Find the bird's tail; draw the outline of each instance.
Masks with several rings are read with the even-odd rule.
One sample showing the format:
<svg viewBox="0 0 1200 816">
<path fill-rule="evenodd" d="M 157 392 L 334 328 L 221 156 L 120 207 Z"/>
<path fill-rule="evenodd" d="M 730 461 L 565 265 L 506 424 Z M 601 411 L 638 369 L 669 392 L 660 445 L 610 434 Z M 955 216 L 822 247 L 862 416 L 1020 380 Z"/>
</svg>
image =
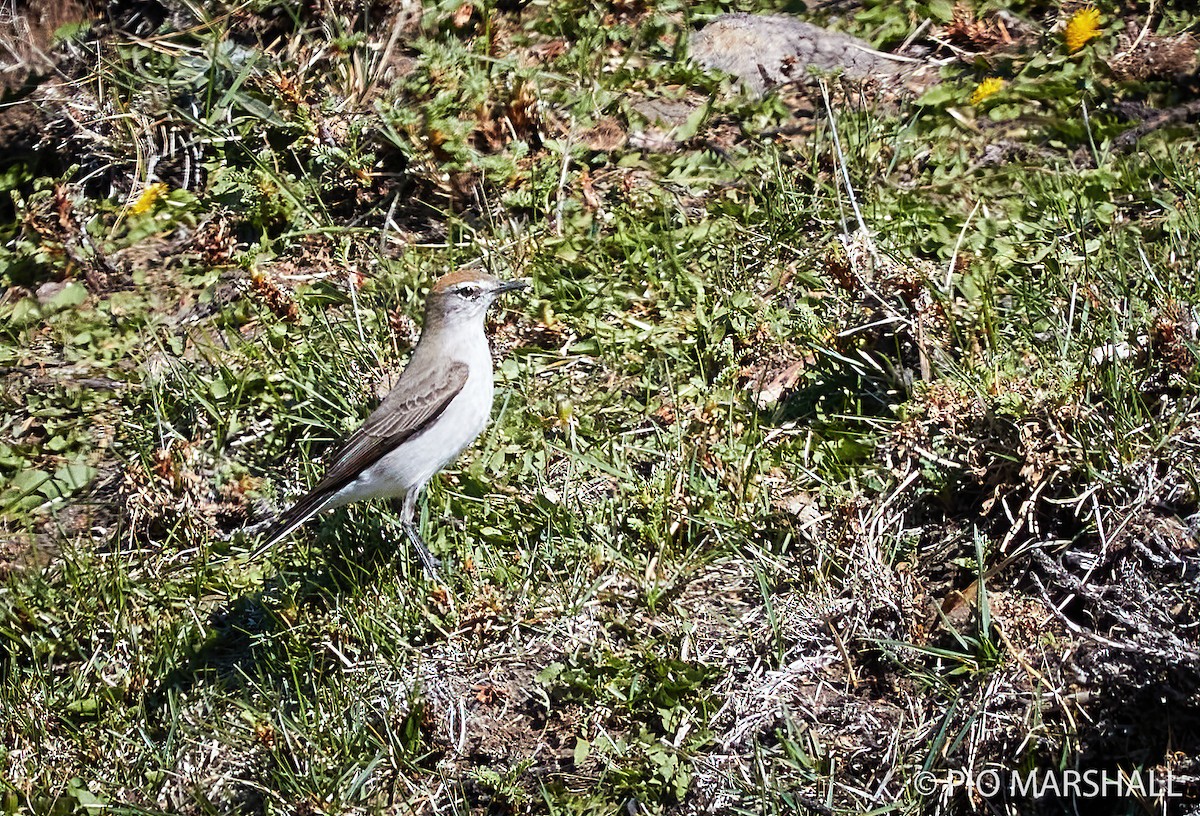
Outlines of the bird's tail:
<svg viewBox="0 0 1200 816">
<path fill-rule="evenodd" d="M 278 517 L 265 533 L 264 542 L 249 554 L 249 560 L 256 560 L 273 547 L 277 542 L 290 534 L 311 517 L 326 507 L 333 498 L 333 494 L 325 491 L 315 492 L 306 495 Z"/>
</svg>

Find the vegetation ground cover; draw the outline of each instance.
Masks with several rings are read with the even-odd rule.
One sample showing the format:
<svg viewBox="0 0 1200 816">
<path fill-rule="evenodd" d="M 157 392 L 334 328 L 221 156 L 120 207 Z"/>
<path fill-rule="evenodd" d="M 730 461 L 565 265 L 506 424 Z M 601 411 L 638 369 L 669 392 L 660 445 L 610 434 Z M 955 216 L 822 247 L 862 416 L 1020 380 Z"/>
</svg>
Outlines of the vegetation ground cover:
<svg viewBox="0 0 1200 816">
<path fill-rule="evenodd" d="M 1200 213 L 1195 14 L 1186 3 L 1121 4 L 838 2 L 788 7 L 669 2 L 217 4 L 167 1 L 18 7 L 8 25 L 0 171 L 0 485 L 0 801 L 7 813 L 553 813 L 1066 812 L 1079 804 L 1052 797 L 983 800 L 964 790 L 917 791 L 916 774 L 969 768 L 1146 770 L 1175 776 L 1176 800 L 1105 799 L 1109 812 L 1178 811 L 1200 797 L 1197 319 Z M 389 506 L 354 506 L 318 519 L 264 561 L 248 561 L 254 526 L 319 476 L 322 451 L 357 425 L 391 383 L 417 335 L 421 294 L 438 275 L 467 264 L 533 280 L 533 294 L 493 318 L 498 391 L 493 425 L 422 502 L 422 530 L 445 564 L 446 587 L 426 583 Z M 805 76 L 760 96 L 688 59 L 687 33 L 730 10 L 791 13 L 929 63 L 921 82 Z"/>
</svg>

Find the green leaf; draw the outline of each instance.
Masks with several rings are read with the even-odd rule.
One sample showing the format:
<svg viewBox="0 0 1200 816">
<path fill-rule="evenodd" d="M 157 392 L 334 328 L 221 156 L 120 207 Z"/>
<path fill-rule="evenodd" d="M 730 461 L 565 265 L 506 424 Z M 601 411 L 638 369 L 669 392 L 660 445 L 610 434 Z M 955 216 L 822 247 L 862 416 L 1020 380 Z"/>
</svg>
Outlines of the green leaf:
<svg viewBox="0 0 1200 816">
<path fill-rule="evenodd" d="M 948 81 L 934 86 L 927 91 L 918 99 L 916 104 L 920 106 L 937 107 L 942 107 L 958 99 L 961 91 Z"/>
<path fill-rule="evenodd" d="M 12 306 L 9 316 L 9 320 L 12 326 L 17 327 L 26 325 L 40 320 L 43 314 L 35 298 L 27 297 L 16 301 Z"/>
<path fill-rule="evenodd" d="M 75 281 L 70 281 L 47 302 L 46 306 L 52 311 L 59 311 L 78 306 L 85 302 L 88 296 L 87 288 Z"/>
<path fill-rule="evenodd" d="M 537 682 L 544 684 L 548 684 L 558 678 L 563 672 L 565 668 L 564 664 L 560 662 L 555 662 L 550 664 L 538 673 L 535 678 Z"/>
<path fill-rule="evenodd" d="M 576 743 L 573 754 L 573 763 L 577 768 L 585 762 L 591 751 L 591 746 L 590 742 L 579 738 Z"/>
<path fill-rule="evenodd" d="M 686 121 L 675 130 L 675 138 L 682 141 L 693 138 L 709 115 L 711 102 L 698 108 L 690 114 Z"/>
<path fill-rule="evenodd" d="M 44 471 L 36 469 L 29 469 L 17 473 L 10 482 L 10 490 L 16 492 L 17 496 L 12 499 L 24 506 L 35 506 L 41 503 L 42 498 L 33 498 L 51 479 L 51 475 Z"/>
<path fill-rule="evenodd" d="M 95 468 L 81 462 L 69 464 L 59 468 L 54 475 L 54 481 L 62 487 L 64 496 L 84 488 L 95 478 L 97 472 Z"/>
<path fill-rule="evenodd" d="M 97 796 L 89 790 L 85 783 L 78 779 L 73 779 L 68 784 L 67 791 L 76 801 L 81 806 L 89 813 L 110 810 L 107 800 Z"/>
</svg>

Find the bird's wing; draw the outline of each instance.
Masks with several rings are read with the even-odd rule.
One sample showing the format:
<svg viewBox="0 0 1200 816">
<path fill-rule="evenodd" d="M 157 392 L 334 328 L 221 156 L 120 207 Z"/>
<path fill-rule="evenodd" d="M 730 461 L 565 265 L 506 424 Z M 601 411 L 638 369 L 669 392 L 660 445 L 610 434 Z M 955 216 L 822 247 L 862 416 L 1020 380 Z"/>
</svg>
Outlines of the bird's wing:
<svg viewBox="0 0 1200 816">
<path fill-rule="evenodd" d="M 311 492 L 336 492 L 384 456 L 426 428 L 439 417 L 452 400 L 460 393 L 468 378 L 468 366 L 458 360 L 445 366 L 414 377 L 410 375 L 411 367 L 404 372 L 396 386 L 356 432 L 352 434 L 331 461 L 321 481 Z"/>
<path fill-rule="evenodd" d="M 351 435 L 331 461 L 322 480 L 276 520 L 266 534 L 264 541 L 249 557 L 256 558 L 310 517 L 328 505 L 338 491 L 381 458 L 426 428 L 440 416 L 466 383 L 469 369 L 465 363 L 456 361 L 436 370 L 417 375 L 410 374 L 411 366 L 406 369 L 397 385 L 357 431 Z"/>
</svg>

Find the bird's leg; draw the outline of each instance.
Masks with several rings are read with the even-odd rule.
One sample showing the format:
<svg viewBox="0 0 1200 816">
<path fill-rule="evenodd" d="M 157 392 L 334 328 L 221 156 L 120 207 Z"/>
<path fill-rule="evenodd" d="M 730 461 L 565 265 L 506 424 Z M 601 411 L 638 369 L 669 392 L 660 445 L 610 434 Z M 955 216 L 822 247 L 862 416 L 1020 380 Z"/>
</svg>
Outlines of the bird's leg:
<svg viewBox="0 0 1200 816">
<path fill-rule="evenodd" d="M 443 583 L 438 570 L 441 562 L 429 550 L 423 541 L 415 524 L 406 522 L 404 529 L 423 566 L 425 572 L 428 579 L 436 583 Z"/>
<path fill-rule="evenodd" d="M 401 516 L 402 526 L 413 548 L 416 552 L 421 562 L 427 578 L 433 582 L 439 584 L 443 583 L 438 570 L 440 562 L 430 551 L 421 537 L 419 529 L 415 519 L 416 502 L 419 491 L 413 489 L 405 496 Z"/>
</svg>

